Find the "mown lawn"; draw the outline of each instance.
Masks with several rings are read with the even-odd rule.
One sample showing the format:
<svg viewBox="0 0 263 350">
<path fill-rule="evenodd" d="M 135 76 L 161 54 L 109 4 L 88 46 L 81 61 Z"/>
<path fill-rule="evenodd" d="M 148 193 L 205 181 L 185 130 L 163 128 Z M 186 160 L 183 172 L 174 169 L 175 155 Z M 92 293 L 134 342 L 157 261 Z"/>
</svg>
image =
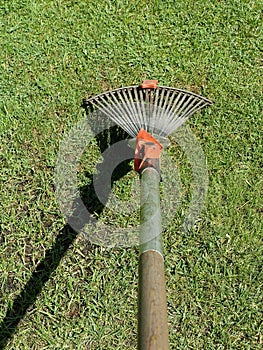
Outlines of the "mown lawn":
<svg viewBox="0 0 263 350">
<path fill-rule="evenodd" d="M 193 0 L 133 1 L 14 0 L 1 2 L 0 51 L 0 146 L 1 173 L 0 297 L 0 348 L 12 349 L 136 349 L 137 279 L 138 251 L 136 247 L 110 249 L 92 244 L 69 228 L 59 209 L 54 188 L 54 172 L 59 146 L 65 134 L 86 115 L 81 106 L 82 98 L 117 87 L 138 84 L 145 78 L 158 79 L 160 84 L 186 89 L 202 95 L 214 101 L 214 105 L 191 119 L 188 124 L 205 153 L 209 178 L 208 194 L 205 207 L 193 230 L 181 233 L 180 226 L 191 197 L 191 174 L 186 156 L 174 143 L 168 152 L 175 158 L 183 185 L 182 206 L 166 228 L 164 234 L 169 325 L 171 349 L 262 349 L 262 326 L 262 55 L 263 39 L 261 1 L 243 0 L 223 1 Z M 94 146 L 86 150 L 79 176 L 80 186 L 88 186 L 89 180 L 84 174 L 92 173 L 98 149 Z M 116 193 L 125 199 L 130 190 L 131 174 L 116 182 Z"/>
</svg>

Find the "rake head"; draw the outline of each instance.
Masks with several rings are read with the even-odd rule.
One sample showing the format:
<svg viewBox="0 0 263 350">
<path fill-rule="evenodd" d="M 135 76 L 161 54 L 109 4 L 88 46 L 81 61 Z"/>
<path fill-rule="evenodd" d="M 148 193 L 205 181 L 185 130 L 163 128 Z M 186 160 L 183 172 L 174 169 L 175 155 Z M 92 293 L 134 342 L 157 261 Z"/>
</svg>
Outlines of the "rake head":
<svg viewBox="0 0 263 350">
<path fill-rule="evenodd" d="M 189 118 L 192 114 L 205 107 L 213 103 L 205 98 L 191 92 L 179 89 L 157 85 L 157 81 L 152 80 L 150 81 L 144 81 L 142 85 L 125 87 L 109 91 L 98 95 L 88 99 L 83 99 L 83 106 L 90 112 L 99 111 L 110 118 L 115 123 L 123 129 L 132 137 L 136 137 L 140 130 L 143 129 L 153 135 L 165 137 L 172 133 Z"/>
</svg>

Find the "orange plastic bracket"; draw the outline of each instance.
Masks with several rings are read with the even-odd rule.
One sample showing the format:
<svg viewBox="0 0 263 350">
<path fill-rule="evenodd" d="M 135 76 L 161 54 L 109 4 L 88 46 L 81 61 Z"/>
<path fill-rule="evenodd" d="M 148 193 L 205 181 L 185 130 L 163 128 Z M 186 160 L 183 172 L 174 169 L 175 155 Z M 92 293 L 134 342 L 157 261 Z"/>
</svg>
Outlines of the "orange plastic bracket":
<svg viewBox="0 0 263 350">
<path fill-rule="evenodd" d="M 157 88 L 158 82 L 158 80 L 143 80 L 141 87 L 144 89 L 153 89 Z"/>
<path fill-rule="evenodd" d="M 136 140 L 136 146 L 134 162 L 134 167 L 135 171 L 139 172 L 143 170 L 144 168 L 149 167 L 154 167 L 159 169 L 159 161 L 163 147 L 161 143 L 153 137 L 153 136 L 143 129 L 141 129 L 138 134 Z"/>
</svg>

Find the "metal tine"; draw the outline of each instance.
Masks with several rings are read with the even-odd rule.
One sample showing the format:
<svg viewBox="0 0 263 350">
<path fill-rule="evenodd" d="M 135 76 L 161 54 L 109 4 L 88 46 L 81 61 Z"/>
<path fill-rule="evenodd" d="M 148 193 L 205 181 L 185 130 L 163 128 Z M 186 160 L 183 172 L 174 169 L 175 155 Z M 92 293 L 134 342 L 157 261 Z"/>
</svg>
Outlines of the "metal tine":
<svg viewBox="0 0 263 350">
<path fill-rule="evenodd" d="M 173 106 L 177 104 L 179 100 L 182 93 L 175 90 L 172 94 L 170 98 L 169 102 L 166 108 L 164 108 L 168 111 L 167 116 L 168 114 L 168 119 L 170 119 L 170 116 L 171 112 L 173 117 L 174 115 L 174 113 Z"/>
<path fill-rule="evenodd" d="M 184 116 L 183 116 L 181 117 L 180 117 L 172 121 L 170 125 L 171 130 L 175 131 L 173 130 L 175 130 L 187 120 L 188 118 Z"/>
<path fill-rule="evenodd" d="M 116 91 L 119 101 L 117 98 L 115 95 L 115 94 L 110 93 L 110 94 L 113 98 L 116 103 L 117 101 L 117 106 L 120 110 L 121 114 L 119 114 L 118 119 L 119 119 L 119 123 L 126 123 L 126 127 L 130 129 L 130 130 L 134 130 L 133 126 L 134 126 L 130 117 L 130 113 L 128 106 L 126 106 L 120 91 Z M 127 114 L 127 110 L 128 108 L 128 112 Z"/>
<path fill-rule="evenodd" d="M 110 92 L 106 95 L 107 97 L 109 102 L 111 102 L 111 105 L 115 107 L 117 106 L 115 105 L 120 106 L 120 108 L 122 108 L 121 105 L 122 107 L 123 102 L 120 100 L 118 93 L 118 91 L 108 91 Z M 114 101 L 115 103 L 115 104 L 113 103 Z M 118 96 L 116 96 L 117 94 Z M 122 102 L 122 104 L 120 103 Z"/>
<path fill-rule="evenodd" d="M 187 104 L 187 101 L 184 100 L 187 98 L 189 99 L 189 95 L 184 93 L 181 93 L 180 91 L 179 96 L 180 94 L 180 99 L 178 103 L 176 105 L 174 104 L 172 105 L 176 108 L 174 108 L 174 112 L 177 116 L 177 118 L 171 118 L 171 128 L 175 128 L 175 129 L 181 125 L 186 119 L 184 117 L 184 112 L 183 114 L 185 103 Z"/>
<path fill-rule="evenodd" d="M 162 130 L 162 135 L 166 135 L 170 134 L 171 126 L 170 128 L 170 123 L 165 123 L 162 127 L 161 132 Z"/>
<path fill-rule="evenodd" d="M 159 89 L 158 105 L 158 109 L 157 111 L 158 117 L 156 121 L 156 133 L 158 134 L 162 133 L 164 126 L 165 123 L 164 122 L 165 119 L 162 119 L 163 111 L 163 103 L 165 91 L 165 89 Z"/>
<path fill-rule="evenodd" d="M 170 92 L 170 91 L 164 88 L 163 87 L 161 94 L 160 101 L 161 99 L 161 105 L 160 103 L 161 111 L 162 111 L 160 115 L 160 119 L 162 119 L 164 114 L 164 110 L 163 106 L 167 106 L 165 105 L 167 104 Z M 164 99 L 164 95 L 166 92 L 165 101 Z"/>
<path fill-rule="evenodd" d="M 150 92 L 150 91 L 146 89 L 147 90 L 143 90 L 144 100 L 145 101 L 144 106 L 143 124 L 143 126 L 146 131 L 148 130 L 147 117 L 148 119 L 149 109 L 151 105 Z"/>
<path fill-rule="evenodd" d="M 136 100 L 138 100 L 138 96 L 136 97 L 135 95 L 133 97 L 131 91 L 128 91 L 128 94 L 131 102 L 130 103 L 134 113 L 134 125 L 136 128 L 136 133 L 137 135 L 140 130 L 141 126 L 141 119 L 139 114 L 141 111 L 140 112 L 140 107 L 138 107 L 139 101 Z M 133 91 L 134 94 L 136 93 Z"/>
<path fill-rule="evenodd" d="M 160 123 L 159 127 L 162 132 L 164 132 L 165 128 L 165 123 L 163 122 L 165 118 L 164 117 L 165 113 L 167 114 L 165 106 L 168 105 L 168 102 L 170 94 L 172 91 L 166 88 L 162 88 L 162 90 L 160 100 L 160 114 L 159 121 Z M 160 127 L 161 124 L 161 129 Z"/>
<path fill-rule="evenodd" d="M 198 109 L 194 109 L 192 113 L 190 114 L 186 114 L 183 116 L 173 121 L 170 126 L 171 129 L 167 131 L 170 133 L 172 129 L 173 131 L 175 130 L 181 125 L 183 124 L 189 119 L 190 115 L 202 108 L 204 106 L 200 106 Z"/>
<path fill-rule="evenodd" d="M 163 88 L 162 87 L 160 96 L 159 101 L 159 107 L 161 108 L 163 107 L 164 97 L 165 92 L 167 92 L 167 89 Z M 157 89 L 160 90 L 160 88 Z M 161 113 L 160 115 L 162 115 Z"/>
<path fill-rule="evenodd" d="M 171 128 L 169 132 L 170 133 L 174 131 L 180 126 L 188 119 L 186 118 L 180 118 L 176 120 L 175 120 L 173 124 L 172 122 Z"/>
<path fill-rule="evenodd" d="M 170 99 L 169 104 L 168 102 L 169 110 L 167 107 L 166 122 L 167 125 L 165 129 L 168 135 L 171 127 L 171 125 L 172 123 L 180 117 L 175 113 L 173 106 L 178 104 L 178 100 L 179 102 L 182 94 L 180 91 L 178 91 L 174 90 Z"/>
<path fill-rule="evenodd" d="M 170 110 L 171 106 L 175 103 L 177 103 L 177 99 L 178 100 L 181 93 L 182 92 L 179 92 L 175 90 L 174 90 L 169 100 L 169 102 L 166 108 L 166 109 Z"/>
<path fill-rule="evenodd" d="M 155 94 L 153 90 L 149 90 L 148 93 L 149 98 L 150 96 L 148 104 L 149 110 L 148 108 L 148 113 L 146 113 L 146 128 L 145 128 L 148 132 L 152 132 L 149 129 L 150 124 L 149 122 L 151 118 L 151 116 L 153 113 L 153 109 L 155 97 Z"/>
<path fill-rule="evenodd" d="M 178 119 L 176 123 L 175 122 L 173 127 L 176 129 L 186 121 L 191 115 L 199 110 L 204 106 L 208 104 L 208 103 L 203 104 L 204 101 L 203 100 L 199 100 L 199 102 L 195 96 L 195 101 L 198 101 L 188 113 L 184 113 L 182 117 Z"/>
<path fill-rule="evenodd" d="M 153 133 L 160 134 L 160 132 L 163 128 L 163 122 L 161 119 L 161 113 L 160 115 L 161 107 L 161 102 L 163 97 L 164 91 L 161 91 L 161 97 L 159 93 L 161 89 L 157 87 L 157 88 L 155 91 L 155 95 L 154 104 L 150 107 L 153 107 L 152 115 L 152 119 L 150 114 L 149 118 L 150 117 L 151 118 L 150 123 L 152 130 L 151 130 Z"/>
<path fill-rule="evenodd" d="M 183 115 L 185 115 L 195 104 L 196 106 L 197 101 L 199 101 L 199 99 L 198 99 L 194 96 L 189 95 L 189 102 L 184 105 L 185 108 L 183 110 Z"/>
<path fill-rule="evenodd" d="M 134 120 L 135 120 L 137 124 L 135 124 L 139 127 L 135 130 L 138 132 L 139 131 L 138 129 L 140 126 L 140 117 L 139 119 L 136 107 L 136 103 L 137 104 L 135 100 L 134 102 L 134 96 L 133 98 L 130 88 L 128 91 L 128 96 L 126 94 L 125 98 L 129 101 L 130 101 L 131 107 L 133 111 L 134 115 Z M 129 99 L 131 100 L 128 100 L 128 97 L 129 95 Z M 136 97 L 135 98 L 136 100 Z"/>
<path fill-rule="evenodd" d="M 180 93 L 180 94 L 182 97 L 176 105 L 174 103 L 173 108 L 174 106 L 174 112 L 177 114 L 181 113 L 177 111 L 181 111 L 181 107 L 184 103 L 185 100 L 188 95 L 186 94 Z"/>
<path fill-rule="evenodd" d="M 144 121 L 144 114 L 143 114 L 141 109 L 140 106 L 140 98 L 138 94 L 138 89 L 136 88 L 134 88 L 134 94 L 136 102 L 137 114 L 139 118 L 138 121 L 139 119 L 139 123 L 138 125 L 140 130 L 142 127 L 143 125 L 143 128 L 145 128 Z M 143 100 L 142 98 L 141 101 Z"/>
<path fill-rule="evenodd" d="M 121 117 L 126 119 L 126 121 L 130 122 L 131 120 L 130 116 L 131 116 L 130 112 L 129 107 L 125 102 L 122 95 L 124 95 L 123 92 L 123 90 L 119 91 L 116 91 L 118 98 L 118 100 L 113 94 L 113 99 L 114 99 L 116 103 L 117 100 L 118 105 L 123 112 L 124 113 Z"/>
<path fill-rule="evenodd" d="M 149 92 L 148 90 L 148 93 L 150 97 L 148 101 L 147 102 L 146 107 L 145 124 L 145 131 L 146 129 L 149 133 L 150 132 L 149 127 L 149 120 L 150 118 L 153 114 L 153 93 L 151 89 Z"/>
<path fill-rule="evenodd" d="M 171 109 L 172 113 L 169 114 L 168 118 L 171 125 L 177 124 L 177 122 L 180 123 L 180 119 L 184 116 L 179 114 L 181 114 L 181 110 L 183 106 L 183 104 L 187 96 L 188 95 L 181 92 L 179 92 L 179 94 L 176 100 L 173 104 L 174 110 L 173 108 Z"/>
<path fill-rule="evenodd" d="M 101 111 L 105 113 L 107 110 L 107 112 L 112 118 L 112 120 L 118 124 L 120 124 L 120 120 L 119 115 L 114 109 L 112 105 L 108 103 L 108 102 L 105 98 L 109 99 L 108 95 L 103 95 L 105 96 L 100 96 L 100 98 L 98 99 L 96 99 L 97 104 L 98 104 L 97 106 Z M 126 125 L 122 123 L 122 125 L 121 126 L 128 132 L 127 130 L 129 130 Z M 101 107 L 103 108 L 100 108 Z"/>
<path fill-rule="evenodd" d="M 159 95 L 159 90 L 158 88 L 153 91 L 154 98 L 153 109 L 153 113 L 152 118 L 150 115 L 149 118 L 149 127 L 151 127 L 151 128 L 150 132 L 153 133 L 155 129 L 156 123 L 157 121 L 158 123 L 158 111 Z"/>
<path fill-rule="evenodd" d="M 183 116 L 187 116 L 192 114 L 198 107 L 198 106 L 203 104 L 203 101 L 201 100 L 195 99 L 194 101 L 195 103 L 193 104 L 188 108 L 183 111 Z"/>
<path fill-rule="evenodd" d="M 178 109 L 177 107 L 176 113 L 178 114 L 179 118 L 180 118 L 184 117 L 185 113 L 186 112 L 184 112 L 188 105 L 190 100 L 192 99 L 188 96 L 190 95 L 185 95 L 183 99 L 183 101 L 180 105 Z"/>
<path fill-rule="evenodd" d="M 132 91 L 133 93 L 133 98 L 132 96 L 134 110 L 136 111 L 136 117 L 137 123 L 136 136 L 140 130 L 142 126 L 143 118 L 143 111 L 140 107 L 140 103 L 142 103 L 143 97 L 143 95 L 141 96 L 138 95 L 138 87 L 136 86 L 134 86 Z"/>
<path fill-rule="evenodd" d="M 115 102 L 119 105 L 119 102 L 115 96 L 115 94 L 111 92 L 108 93 L 99 97 L 101 98 L 97 100 L 100 104 L 101 100 L 104 104 L 104 109 L 105 107 L 105 106 L 112 112 L 117 120 L 119 119 L 119 114 L 116 108 L 116 105 L 112 104 L 114 98 Z M 113 99 L 112 98 L 113 96 Z"/>
<path fill-rule="evenodd" d="M 169 126 L 169 122 L 173 122 L 174 120 L 178 118 L 178 116 L 175 111 L 173 107 L 177 105 L 180 100 L 181 96 L 183 95 L 182 92 L 179 91 L 179 92 L 175 90 L 172 95 L 170 100 L 166 109 L 167 111 L 167 115 L 166 120 L 167 126 L 166 131 Z"/>
<path fill-rule="evenodd" d="M 121 91 L 117 91 L 117 94 L 120 99 L 122 103 L 124 108 L 123 109 L 127 112 L 129 113 L 133 111 L 130 107 L 130 103 L 129 103 L 130 101 L 126 99 L 126 90 L 119 90 Z M 130 120 L 131 115 L 129 114 L 128 115 Z M 128 102 L 128 104 L 125 103 Z"/>
<path fill-rule="evenodd" d="M 147 90 L 144 90 L 145 110 L 144 119 L 144 129 L 147 131 L 149 131 L 148 126 L 148 118 L 152 113 L 151 107 L 152 105 L 152 93 L 149 89 L 145 89 Z"/>
<path fill-rule="evenodd" d="M 106 109 L 108 108 L 106 107 L 107 105 L 109 108 L 107 111 L 112 117 L 113 118 L 115 119 L 115 115 L 114 110 L 112 110 L 111 106 L 102 98 L 101 98 L 104 103 L 105 101 L 105 104 L 104 104 L 99 100 L 101 99 L 95 99 L 91 102 L 93 106 L 94 108 L 94 106 L 100 110 L 104 112 L 105 112 L 105 108 Z M 106 106 L 105 105 L 106 104 Z"/>
<path fill-rule="evenodd" d="M 150 89 L 149 92 L 150 99 L 149 101 L 152 105 L 154 102 L 154 91 Z"/>
<path fill-rule="evenodd" d="M 139 92 L 140 99 L 138 100 L 140 100 L 140 104 L 142 108 L 141 107 L 142 114 L 142 118 L 141 122 L 142 122 L 141 126 L 142 128 L 143 126 L 145 130 L 145 124 L 144 121 L 146 120 L 146 116 L 145 103 L 146 103 L 145 100 L 145 94 L 144 94 L 142 89 L 140 89 Z M 139 104 L 138 107 L 139 109 Z M 136 90 L 137 92 L 137 89 Z"/>
<path fill-rule="evenodd" d="M 188 112 L 186 115 L 187 119 L 188 118 L 194 113 L 201 109 L 207 105 L 209 105 L 209 103 L 205 101 L 201 100 L 193 107 L 195 108 L 193 108 L 189 111 Z"/>
<path fill-rule="evenodd" d="M 132 124 L 132 126 L 136 133 L 137 130 L 135 120 L 136 122 L 137 115 L 136 108 L 134 108 L 134 102 L 132 97 L 131 94 L 130 90 L 123 91 L 123 94 L 122 94 L 126 102 L 126 107 L 128 108 L 129 112 L 129 118 Z"/>
</svg>

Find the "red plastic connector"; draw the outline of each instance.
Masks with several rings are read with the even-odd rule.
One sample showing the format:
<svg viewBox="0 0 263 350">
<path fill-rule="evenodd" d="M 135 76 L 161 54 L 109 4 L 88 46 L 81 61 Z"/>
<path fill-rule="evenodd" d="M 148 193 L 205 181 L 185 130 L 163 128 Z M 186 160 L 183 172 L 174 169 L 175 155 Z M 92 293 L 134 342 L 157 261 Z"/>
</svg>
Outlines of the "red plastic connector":
<svg viewBox="0 0 263 350">
<path fill-rule="evenodd" d="M 153 136 L 143 129 L 141 129 L 138 134 L 136 140 L 136 146 L 134 162 L 134 167 L 135 171 L 140 172 L 147 167 L 155 167 L 159 172 L 159 161 L 163 147 L 161 143 L 153 137 Z"/>
<path fill-rule="evenodd" d="M 158 80 L 143 80 L 141 87 L 144 89 L 153 89 L 157 88 L 158 82 Z"/>
</svg>

